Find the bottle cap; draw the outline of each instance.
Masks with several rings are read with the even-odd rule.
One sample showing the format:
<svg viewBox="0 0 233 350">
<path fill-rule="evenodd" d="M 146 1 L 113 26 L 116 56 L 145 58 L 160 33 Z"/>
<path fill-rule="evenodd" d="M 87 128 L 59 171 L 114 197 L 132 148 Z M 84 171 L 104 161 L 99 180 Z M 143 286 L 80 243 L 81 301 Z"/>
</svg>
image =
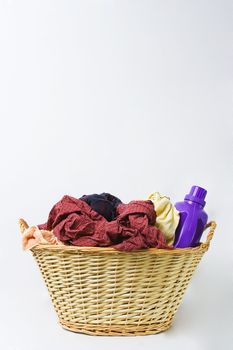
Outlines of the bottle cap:
<svg viewBox="0 0 233 350">
<path fill-rule="evenodd" d="M 206 196 L 207 192 L 205 189 L 198 186 L 192 186 L 190 193 L 185 196 L 185 200 L 189 200 L 198 203 L 204 207 L 206 203 L 204 200 Z"/>
</svg>

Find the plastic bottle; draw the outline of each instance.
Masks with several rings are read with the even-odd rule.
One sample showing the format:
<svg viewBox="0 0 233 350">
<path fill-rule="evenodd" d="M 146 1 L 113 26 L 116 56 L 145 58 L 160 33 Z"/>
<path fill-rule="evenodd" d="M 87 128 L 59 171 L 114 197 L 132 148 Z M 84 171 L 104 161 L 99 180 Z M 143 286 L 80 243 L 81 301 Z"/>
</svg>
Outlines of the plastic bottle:
<svg viewBox="0 0 233 350">
<path fill-rule="evenodd" d="M 174 247 L 181 248 L 189 247 L 193 247 L 198 245 L 205 226 L 207 222 L 208 217 L 206 213 L 203 209 L 205 205 L 205 199 L 207 192 L 206 190 L 198 186 L 192 186 L 190 193 L 185 196 L 184 201 L 175 204 L 176 209 L 180 212 L 180 219 L 179 224 L 176 230 L 175 235 Z"/>
</svg>

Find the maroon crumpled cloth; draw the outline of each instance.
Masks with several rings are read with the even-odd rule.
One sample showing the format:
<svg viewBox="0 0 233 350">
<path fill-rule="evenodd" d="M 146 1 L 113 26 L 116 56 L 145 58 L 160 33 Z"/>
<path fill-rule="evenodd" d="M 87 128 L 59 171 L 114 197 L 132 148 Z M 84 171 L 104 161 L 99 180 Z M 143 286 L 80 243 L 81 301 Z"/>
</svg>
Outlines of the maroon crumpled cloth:
<svg viewBox="0 0 233 350">
<path fill-rule="evenodd" d="M 84 201 L 65 195 L 50 211 L 47 223 L 38 225 L 39 229 L 53 230 L 54 235 L 61 241 L 68 244 L 80 246 L 97 246 L 104 247 L 111 246 L 122 251 L 128 251 L 153 247 L 170 249 L 171 247 L 167 246 L 163 233 L 154 226 L 156 217 L 152 201 L 132 201 L 128 204 L 119 204 L 117 208 L 117 216 L 115 220 L 109 222 L 102 216 L 96 212 Z"/>
</svg>

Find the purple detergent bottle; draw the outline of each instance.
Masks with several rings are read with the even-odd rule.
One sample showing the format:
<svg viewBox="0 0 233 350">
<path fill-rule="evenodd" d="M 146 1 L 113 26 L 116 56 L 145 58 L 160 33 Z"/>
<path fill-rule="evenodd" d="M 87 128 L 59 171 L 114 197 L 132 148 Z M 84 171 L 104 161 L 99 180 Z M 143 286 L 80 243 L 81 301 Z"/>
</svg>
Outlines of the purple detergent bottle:
<svg viewBox="0 0 233 350">
<path fill-rule="evenodd" d="M 189 247 L 193 247 L 198 245 L 205 226 L 207 222 L 208 217 L 206 213 L 203 209 L 205 205 L 205 199 L 207 192 L 206 190 L 198 186 L 192 186 L 190 193 L 186 195 L 184 201 L 175 204 L 176 209 L 180 212 L 180 220 L 178 226 L 176 230 L 175 235 L 174 247 L 181 248 Z"/>
</svg>

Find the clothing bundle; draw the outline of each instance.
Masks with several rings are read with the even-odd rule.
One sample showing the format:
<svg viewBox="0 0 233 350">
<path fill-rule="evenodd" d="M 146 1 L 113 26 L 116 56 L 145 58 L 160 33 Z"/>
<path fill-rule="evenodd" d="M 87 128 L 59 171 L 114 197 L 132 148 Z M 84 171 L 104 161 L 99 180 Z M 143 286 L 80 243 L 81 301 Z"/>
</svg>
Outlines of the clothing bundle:
<svg viewBox="0 0 233 350">
<path fill-rule="evenodd" d="M 179 223 L 180 218 L 178 210 L 172 204 L 169 197 L 161 195 L 159 192 L 154 192 L 149 195 L 147 198 L 153 202 L 155 211 L 156 213 L 156 221 L 155 223 L 156 227 L 164 233 L 167 243 L 170 245 L 174 242 L 175 234 L 176 229 Z"/>
<path fill-rule="evenodd" d="M 29 249 L 38 244 L 62 244 L 78 246 L 87 246 L 112 247 L 121 251 L 129 251 L 154 247 L 166 249 L 171 249 L 174 238 L 174 234 L 179 221 L 179 214 L 170 202 L 168 197 L 161 196 L 157 191 L 149 196 L 147 200 L 134 200 L 126 204 L 122 203 L 120 199 L 108 193 L 88 195 L 84 195 L 78 199 L 70 196 L 66 195 L 57 203 L 53 207 L 50 212 L 46 223 L 30 227 L 23 233 L 23 245 L 24 249 Z"/>
</svg>

